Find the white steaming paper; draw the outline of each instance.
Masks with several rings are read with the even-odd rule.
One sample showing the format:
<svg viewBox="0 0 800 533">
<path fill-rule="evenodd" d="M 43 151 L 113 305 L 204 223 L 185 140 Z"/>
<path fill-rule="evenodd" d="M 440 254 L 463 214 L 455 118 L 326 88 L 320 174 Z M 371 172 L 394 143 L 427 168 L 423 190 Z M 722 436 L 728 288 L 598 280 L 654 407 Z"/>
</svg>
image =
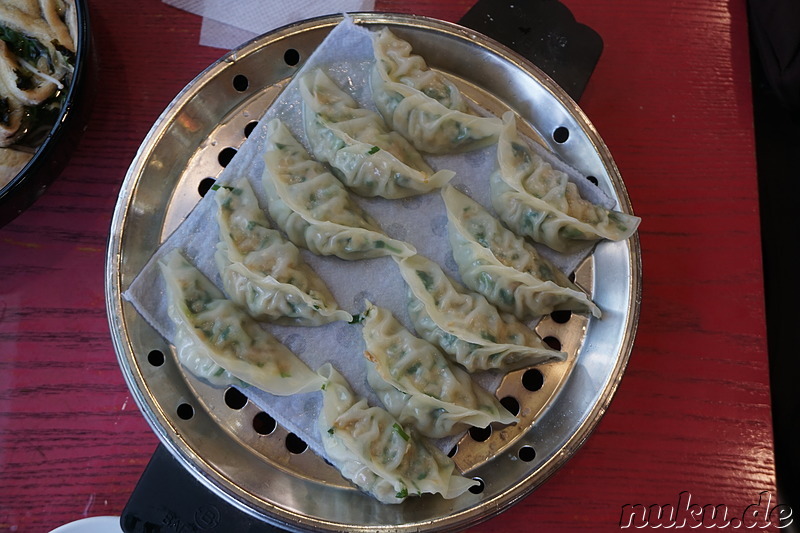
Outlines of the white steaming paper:
<svg viewBox="0 0 800 533">
<path fill-rule="evenodd" d="M 167 4 L 203 17 L 200 44 L 206 46 L 231 49 L 259 35 L 293 22 L 318 16 L 360 11 L 370 11 L 374 9 L 374 0 L 296 0 L 289 2 L 282 0 L 162 0 Z"/>
<path fill-rule="evenodd" d="M 265 208 L 266 204 L 261 178 L 264 165 L 262 155 L 266 123 L 273 118 L 281 118 L 299 140 L 307 145 L 302 126 L 301 108 L 297 80 L 312 69 L 323 68 L 340 86 L 349 91 L 362 106 L 373 109 L 368 78 L 373 59 L 369 31 L 346 18 L 325 40 L 288 85 L 220 176 L 217 183 L 224 184 L 239 176 L 247 176 Z M 171 343 L 175 332 L 168 316 L 164 285 L 156 261 L 174 248 L 180 249 L 200 270 L 221 288 L 221 281 L 213 258 L 219 230 L 215 218 L 216 205 L 213 189 L 198 204 L 186 219 L 157 251 L 124 295 L 148 321 Z M 406 287 L 393 260 L 389 257 L 359 261 L 346 261 L 333 257 L 320 257 L 303 250 L 304 258 L 327 283 L 340 306 L 352 314 L 363 312 L 365 299 L 390 310 L 411 330 L 406 311 Z M 452 276 L 459 279 L 447 237 L 444 204 L 438 191 L 402 200 L 368 199 L 355 197 L 391 237 L 410 242 L 422 254 L 436 261 Z M 313 328 L 264 326 L 314 370 L 329 360 L 342 373 L 358 393 L 377 403 L 366 382 L 361 325 L 341 322 Z M 283 426 L 303 439 L 318 454 L 325 456 L 316 424 L 322 397 L 318 392 L 279 398 L 251 387 L 244 391 L 260 408 L 269 413 Z M 481 150 L 453 156 L 425 157 L 435 170 L 447 168 L 457 172 L 452 183 L 490 209 L 488 178 L 496 164 L 496 149 L 492 146 Z M 551 163 L 574 175 L 585 196 L 610 207 L 614 203 L 593 186 L 585 187 L 575 171 L 543 150 Z M 568 273 L 583 259 L 584 255 L 566 257 L 555 255 L 555 260 Z M 495 390 L 501 376 L 485 373 L 477 381 L 489 390 Z M 445 450 L 456 440 L 451 439 L 438 444 Z"/>
<path fill-rule="evenodd" d="M 199 44 L 203 46 L 232 50 L 258 36 L 258 34 L 209 18 L 203 18 L 202 21 Z"/>
</svg>

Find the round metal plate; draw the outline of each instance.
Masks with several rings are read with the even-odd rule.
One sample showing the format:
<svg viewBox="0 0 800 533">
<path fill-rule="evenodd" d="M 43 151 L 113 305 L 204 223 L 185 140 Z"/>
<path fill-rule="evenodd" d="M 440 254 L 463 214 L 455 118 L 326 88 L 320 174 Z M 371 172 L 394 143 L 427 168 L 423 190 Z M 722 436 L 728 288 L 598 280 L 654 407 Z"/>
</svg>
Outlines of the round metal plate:
<svg viewBox="0 0 800 533">
<path fill-rule="evenodd" d="M 576 281 L 589 292 L 605 313 L 602 321 L 577 315 L 548 317 L 537 325 L 538 334 L 560 344 L 569 355 L 567 361 L 512 373 L 503 380 L 496 394 L 511 406 L 518 405 L 520 424 L 464 436 L 453 458 L 465 475 L 482 479 L 482 489 L 449 501 L 436 497 L 411 498 L 401 505 L 383 505 L 357 490 L 255 406 L 232 392 L 209 386 L 184 372 L 165 342 L 121 296 L 156 249 L 200 199 L 203 185 L 222 171 L 221 159 L 244 142 L 249 124 L 257 120 L 341 17 L 325 17 L 292 25 L 259 38 L 220 59 L 185 88 L 159 118 L 144 141 L 124 181 L 113 219 L 106 268 L 107 305 L 112 334 L 121 368 L 138 405 L 163 444 L 204 484 L 248 514 L 291 530 L 358 531 L 442 531 L 459 529 L 490 518 L 528 494 L 563 464 L 585 440 L 607 408 L 621 378 L 632 347 L 639 310 L 641 278 L 638 237 L 620 243 L 602 242 L 576 272 Z M 479 105 L 498 114 L 511 107 L 543 141 L 582 173 L 596 178 L 600 187 L 619 202 L 618 210 L 632 211 L 620 174 L 600 137 L 576 104 L 536 67 L 503 46 L 461 26 L 421 17 L 369 13 L 353 15 L 355 22 L 369 26 L 389 25 L 435 68 L 447 73 Z M 553 133 L 560 127 L 569 131 L 567 142 L 554 142 Z"/>
</svg>

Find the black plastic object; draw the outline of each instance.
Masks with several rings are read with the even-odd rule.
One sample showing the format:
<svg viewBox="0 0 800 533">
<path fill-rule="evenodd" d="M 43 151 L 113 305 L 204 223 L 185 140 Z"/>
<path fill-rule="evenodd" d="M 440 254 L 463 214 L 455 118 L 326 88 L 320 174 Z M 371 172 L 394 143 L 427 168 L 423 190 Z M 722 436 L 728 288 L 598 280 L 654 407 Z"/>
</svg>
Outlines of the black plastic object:
<svg viewBox="0 0 800 533">
<path fill-rule="evenodd" d="M 800 30 L 800 3 L 792 0 L 749 0 L 748 5 L 751 43 L 753 50 L 757 54 L 764 77 L 774 93 L 774 97 L 788 110 L 792 112 L 795 118 L 800 118 Z"/>
<path fill-rule="evenodd" d="M 603 40 L 593 29 L 576 21 L 570 10 L 558 0 L 479 0 L 458 23 L 471 28 L 501 43 L 527 58 L 550 77 L 576 101 L 580 99 L 603 49 Z"/>
<path fill-rule="evenodd" d="M 241 511 L 213 494 L 187 471 L 163 446 L 159 445 L 147 466 L 121 516 L 121 527 L 126 533 L 193 532 L 216 533 L 279 533 L 285 530 L 270 525 Z"/>
<path fill-rule="evenodd" d="M 481 0 L 461 19 L 460 24 L 476 30 L 498 41 L 526 57 L 553 79 L 576 101 L 580 98 L 602 51 L 602 39 L 591 28 L 577 23 L 569 10 L 557 0 L 519 0 L 513 1 Z M 121 524 L 124 533 L 195 532 L 214 533 L 218 532 L 269 533 L 285 531 L 239 511 L 199 482 L 160 444 L 122 513 Z"/>
<path fill-rule="evenodd" d="M 789 215 L 796 209 L 796 200 L 800 194 L 797 166 L 797 150 L 800 145 L 800 31 L 800 4 L 791 0 L 776 2 L 758 0 L 750 3 L 751 70 L 756 156 L 759 192 L 767 335 L 777 492 L 780 503 L 800 510 L 800 428 L 800 396 L 797 392 L 797 384 L 800 380 L 800 360 L 797 356 L 796 341 L 796 325 L 800 320 L 800 311 L 791 298 L 787 298 L 787 280 L 795 279 L 797 266 L 786 254 L 786 243 L 796 240 L 794 224 L 787 223 Z M 767 28 L 755 18 L 765 16 L 772 21 L 772 40 L 783 45 L 765 47 L 763 31 Z M 785 533 L 800 531 L 797 519 L 794 524 L 780 530 Z M 793 41 L 796 48 L 793 60 L 785 45 Z M 778 69 L 776 62 L 784 57 L 786 70 Z M 780 8 L 785 12 L 778 18 Z M 770 67 L 766 61 L 774 61 Z"/>
<path fill-rule="evenodd" d="M 65 100 L 55 124 L 26 166 L 6 185 L 0 188 L 0 227 L 4 226 L 33 204 L 56 178 L 66 165 L 84 132 L 89 118 L 95 85 L 97 62 L 91 35 L 88 3 L 84 0 L 76 0 L 75 5 L 77 12 L 78 25 L 76 43 L 75 67 Z"/>
</svg>

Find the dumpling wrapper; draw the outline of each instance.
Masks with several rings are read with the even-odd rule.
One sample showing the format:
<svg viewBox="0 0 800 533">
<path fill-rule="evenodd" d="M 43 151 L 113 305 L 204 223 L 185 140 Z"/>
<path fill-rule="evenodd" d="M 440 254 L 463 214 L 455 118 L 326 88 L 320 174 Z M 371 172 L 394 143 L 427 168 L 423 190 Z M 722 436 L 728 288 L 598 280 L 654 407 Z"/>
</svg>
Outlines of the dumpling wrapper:
<svg viewBox="0 0 800 533">
<path fill-rule="evenodd" d="M 510 371 L 554 360 L 566 360 L 566 354 L 548 347 L 537 334 L 510 314 L 501 313 L 480 294 L 469 291 L 447 276 L 439 265 L 429 259 L 418 254 L 407 258 L 395 259 L 408 288 L 408 310 L 410 318 L 418 335 L 439 347 L 470 372 L 485 370 Z"/>
<path fill-rule="evenodd" d="M 448 219 L 448 232 L 454 260 L 458 266 L 462 282 L 469 288 L 483 295 L 500 310 L 511 313 L 521 320 L 542 316 L 560 310 L 568 310 L 580 313 L 590 312 L 599 319 L 601 311 L 584 292 L 553 264 L 538 253 L 534 247 L 505 227 L 480 204 L 450 185 L 442 191 Z"/>
<path fill-rule="evenodd" d="M 297 247 L 284 239 L 277 230 L 272 229 L 247 179 L 241 178 L 229 185 L 220 187 L 215 191 L 220 239 L 215 256 L 225 292 L 235 302 L 246 309 L 256 319 L 287 325 L 318 326 L 339 320 L 350 321 L 353 316 L 339 308 L 325 283 L 303 259 Z"/>
<path fill-rule="evenodd" d="M 300 79 L 299 87 L 303 102 L 305 132 L 315 158 L 332 166 L 334 174 L 349 188 L 361 196 L 370 197 L 376 196 L 392 199 L 403 198 L 429 192 L 444 185 L 454 176 L 454 172 L 447 170 L 433 171 L 418 152 L 403 136 L 387 128 L 381 116 L 373 111 L 359 107 L 355 100 L 332 81 L 320 68 Z"/>
<path fill-rule="evenodd" d="M 585 200 L 580 194 L 576 185 L 570 182 L 566 173 L 555 169 L 533 150 L 518 133 L 513 112 L 507 112 L 503 118 L 504 126 L 497 145 L 498 170 L 490 176 L 491 198 L 494 209 L 505 224 L 518 235 L 526 236 L 555 250 L 564 253 L 572 253 L 583 249 L 601 239 L 616 241 L 624 240 L 632 235 L 641 221 L 639 217 L 608 209 Z"/>
<path fill-rule="evenodd" d="M 388 411 L 379 407 L 370 407 L 365 399 L 357 397 L 343 377 L 328 362 L 318 370 L 323 380 L 323 406 L 318 419 L 318 426 L 323 445 L 330 461 L 345 477 L 381 502 L 391 504 L 401 503 L 409 496 L 437 493 L 448 500 L 457 497 L 479 482 L 465 478 L 459 474 L 453 461 L 426 439 L 418 439 L 411 430 L 407 431 Z"/>
<path fill-rule="evenodd" d="M 10 148 L 4 148 L 0 147 L 0 188 L 2 188 L 12 181 L 32 158 L 34 154 L 17 150 Z M 2 137 L 2 124 L 0 124 L 0 140 Z"/>
<path fill-rule="evenodd" d="M 333 255 L 346 260 L 357 260 L 392 255 L 403 257 L 411 255 L 416 251 L 412 245 L 390 237 L 383 233 L 379 226 L 352 198 L 342 183 L 326 170 L 322 164 L 312 159 L 306 150 L 279 119 L 272 119 L 267 126 L 264 157 L 265 165 L 262 181 L 268 200 L 268 210 L 273 219 L 293 243 L 306 248 L 317 255 Z"/>
<path fill-rule="evenodd" d="M 505 409 L 494 396 L 476 384 L 468 373 L 447 358 L 437 347 L 425 340 L 415 336 L 394 318 L 389 311 L 368 302 L 363 321 L 363 336 L 366 346 L 365 356 L 368 360 L 368 382 L 386 408 L 405 427 L 412 426 L 422 435 L 432 438 L 441 438 L 464 433 L 470 426 L 484 428 L 494 422 L 505 424 L 516 422 L 517 418 Z"/>
<path fill-rule="evenodd" d="M 496 142 L 502 126 L 501 121 L 495 116 L 481 116 L 474 114 L 456 86 L 443 75 L 429 68 L 422 56 L 411 54 L 411 45 L 393 34 L 388 28 L 373 33 L 373 45 L 375 60 L 370 82 L 375 104 L 389 126 L 410 141 L 419 151 L 434 154 L 448 154 L 464 152 L 487 146 Z"/>
<path fill-rule="evenodd" d="M 233 302 L 227 299 L 215 285 L 184 258 L 178 250 L 171 250 L 159 263 L 166 285 L 170 316 L 176 327 L 175 345 L 179 360 L 186 361 L 188 370 L 205 372 L 201 377 L 215 383 L 214 377 L 226 381 L 225 371 L 239 380 L 275 395 L 284 396 L 318 390 L 323 380 L 286 347 L 279 342 Z"/>
</svg>

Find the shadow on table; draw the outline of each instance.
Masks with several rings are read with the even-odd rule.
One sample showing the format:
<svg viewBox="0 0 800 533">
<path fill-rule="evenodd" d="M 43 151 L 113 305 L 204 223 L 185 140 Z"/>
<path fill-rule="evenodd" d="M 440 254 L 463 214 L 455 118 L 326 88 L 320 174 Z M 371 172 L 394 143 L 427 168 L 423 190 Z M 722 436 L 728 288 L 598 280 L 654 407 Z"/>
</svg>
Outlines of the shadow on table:
<svg viewBox="0 0 800 533">
<path fill-rule="evenodd" d="M 755 135 L 760 201 L 763 261 L 764 269 L 768 340 L 778 492 L 781 500 L 795 511 L 795 516 L 800 512 L 800 363 L 798 355 L 796 330 L 800 321 L 796 275 L 797 268 L 786 251 L 797 244 L 796 216 L 800 194 L 800 26 L 800 4 L 792 0 L 750 0 L 749 6 Z M 782 531 L 789 533 L 800 531 L 800 520 L 796 516 L 792 525 Z"/>
</svg>

